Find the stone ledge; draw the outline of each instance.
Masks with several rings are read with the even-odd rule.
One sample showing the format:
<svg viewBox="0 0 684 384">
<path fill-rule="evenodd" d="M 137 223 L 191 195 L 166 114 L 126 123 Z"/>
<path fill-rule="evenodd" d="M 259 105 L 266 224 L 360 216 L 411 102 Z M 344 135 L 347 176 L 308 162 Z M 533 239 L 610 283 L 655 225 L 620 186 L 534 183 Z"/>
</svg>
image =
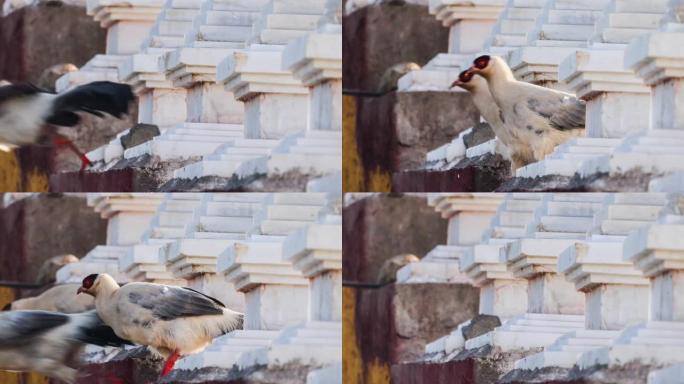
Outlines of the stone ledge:
<svg viewBox="0 0 684 384">
<path fill-rule="evenodd" d="M 164 360 L 155 356 L 143 346 L 119 352 L 114 358 L 107 362 L 87 364 L 80 369 L 77 384 L 93 384 L 93 378 L 98 383 L 117 384 L 122 383 L 197 384 L 265 384 L 269 383 L 300 384 L 305 382 L 308 373 L 320 367 L 301 364 L 297 362 L 269 368 L 258 366 L 247 370 L 206 367 L 200 369 L 190 370 L 176 369 L 160 380 L 158 379 Z"/>
<path fill-rule="evenodd" d="M 134 168 L 127 168 L 118 170 L 111 170 L 103 172 L 68 172 L 51 175 L 49 179 L 50 191 L 55 192 L 155 192 L 159 182 L 153 170 Z"/>
<path fill-rule="evenodd" d="M 159 191 L 162 192 L 274 192 L 305 192 L 307 184 L 310 181 L 323 175 L 304 173 L 297 169 L 280 174 L 268 176 L 264 174 L 255 174 L 241 178 L 236 175 L 231 177 L 209 176 L 205 176 L 191 179 L 185 178 L 174 178 L 161 185 Z"/>
<path fill-rule="evenodd" d="M 526 178 L 518 177 L 507 180 L 497 188 L 497 192 L 648 192 L 649 183 L 655 176 L 651 174 L 635 171 L 630 171 L 624 174 L 610 175 L 607 173 L 600 173 L 584 177 L 579 176 L 579 173 L 572 176 L 548 175 L 534 178 Z"/>
<path fill-rule="evenodd" d="M 455 168 L 446 170 L 421 170 L 403 171 L 394 173 L 392 179 L 392 190 L 398 192 L 488 192 L 497 190 L 504 181 L 508 174 L 508 162 L 498 155 L 487 154 L 473 158 L 466 158 L 458 164 Z"/>
<path fill-rule="evenodd" d="M 472 384 L 487 383 L 497 383 L 499 378 L 507 372 L 513 365 L 515 361 L 531 351 L 519 352 L 509 352 L 505 353 L 489 346 L 485 346 L 476 350 L 466 350 L 461 352 L 452 360 L 438 363 L 424 362 L 416 362 L 396 364 L 392 366 L 391 371 L 392 383 L 400 384 L 431 383 Z"/>
</svg>

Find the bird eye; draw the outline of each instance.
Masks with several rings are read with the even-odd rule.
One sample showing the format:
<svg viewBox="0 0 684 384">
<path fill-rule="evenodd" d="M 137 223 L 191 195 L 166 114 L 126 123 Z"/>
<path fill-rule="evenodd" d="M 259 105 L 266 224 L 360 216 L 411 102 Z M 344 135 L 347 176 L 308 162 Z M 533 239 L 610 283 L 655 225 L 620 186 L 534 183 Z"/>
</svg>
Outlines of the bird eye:
<svg viewBox="0 0 684 384">
<path fill-rule="evenodd" d="M 472 78 L 472 73 L 468 72 L 470 71 L 464 70 L 466 71 L 462 71 L 459 75 L 459 80 L 462 82 L 469 82 Z"/>
<path fill-rule="evenodd" d="M 474 64 L 475 67 L 479 69 L 484 69 L 488 64 L 490 60 L 490 56 L 488 55 L 484 55 L 475 59 Z"/>
</svg>

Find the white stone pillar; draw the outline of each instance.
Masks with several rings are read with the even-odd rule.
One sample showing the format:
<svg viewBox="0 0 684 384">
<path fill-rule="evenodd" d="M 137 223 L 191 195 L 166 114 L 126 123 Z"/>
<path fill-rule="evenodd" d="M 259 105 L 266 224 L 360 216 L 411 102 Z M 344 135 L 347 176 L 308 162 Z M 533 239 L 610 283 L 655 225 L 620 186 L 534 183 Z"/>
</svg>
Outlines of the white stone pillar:
<svg viewBox="0 0 684 384">
<path fill-rule="evenodd" d="M 549 0 L 545 5 L 541 15 L 536 21 L 536 25 L 527 35 L 527 45 L 511 51 L 508 62 L 516 77 L 520 80 L 554 88 L 565 88 L 563 84 L 558 84 L 557 68 L 561 61 L 570 54 L 581 48 L 587 47 L 587 42 L 594 33 L 594 25 L 597 19 L 610 0 L 601 0 L 588 2 L 580 0 L 567 1 Z"/>
<path fill-rule="evenodd" d="M 538 163 L 531 164 L 518 171 L 517 176 L 532 177 L 554 174 L 571 176 L 583 168 L 582 163 L 612 153 L 623 137 L 648 128 L 651 104 L 649 87 L 627 67 L 617 64 L 623 62 L 626 44 L 634 38 L 656 29 L 666 10 L 666 0 L 644 2 L 636 0 L 612 0 L 597 21 L 593 36 L 589 39 L 588 48 L 568 55 L 558 66 L 558 79 L 567 84 L 567 88 L 586 101 L 586 138 L 572 140 L 558 147 L 550 156 Z"/>
<path fill-rule="evenodd" d="M 514 363 L 517 369 L 530 370 L 553 366 L 567 368 L 574 366 L 581 359 L 582 353 L 587 352 L 610 345 L 623 327 L 636 321 L 643 321 L 647 318 L 648 298 L 648 280 L 630 262 L 623 260 L 623 247 L 626 236 L 630 233 L 655 221 L 663 212 L 667 204 L 666 196 L 659 194 L 648 195 L 640 194 L 611 194 L 594 216 L 594 223 L 588 226 L 593 233 L 586 240 L 577 242 L 562 252 L 558 258 L 558 271 L 568 280 L 574 283 L 576 289 L 585 293 L 585 323 L 582 329 L 572 331 L 560 337 L 542 352 L 524 358 Z"/>
<path fill-rule="evenodd" d="M 166 80 L 175 88 L 181 88 L 186 90 L 184 122 L 173 125 L 152 140 L 126 150 L 123 157 L 130 159 L 147 155 L 164 162 L 201 157 L 212 153 L 219 147 L 244 137 L 242 122 L 245 116 L 242 103 L 235 101 L 234 97 L 215 82 L 216 65 L 225 56 L 245 47 L 251 32 L 252 26 L 259 14 L 259 10 L 266 0 L 244 0 L 240 1 L 216 0 L 203 0 L 198 14 L 185 34 L 183 45 L 164 54 L 160 65 L 164 68 Z"/>
<path fill-rule="evenodd" d="M 410 72 L 401 78 L 398 84 L 399 91 L 449 91 L 449 87 L 463 69 L 468 66 L 472 55 L 482 50 L 496 20 L 506 3 L 506 0 L 477 0 L 465 2 L 446 0 L 429 0 L 429 12 L 435 16 L 437 20 L 450 30 L 448 48 L 447 53 L 441 53 L 436 56 L 420 70 Z"/>
<path fill-rule="evenodd" d="M 684 82 L 678 62 L 684 59 L 684 52 L 677 43 L 684 37 L 684 31 L 662 31 L 642 36 L 633 40 L 625 50 L 625 65 L 633 70 L 651 89 L 651 115 L 650 129 L 644 128 L 644 132 L 625 138 L 611 155 L 601 157 L 584 166 L 586 173 L 609 172 L 612 176 L 634 170 L 660 175 L 674 174 L 670 179 L 652 180 L 648 189 L 658 191 L 682 191 L 681 174 L 684 170 L 684 156 L 680 149 L 684 139 Z M 670 44 L 675 44 L 675 48 L 670 49 Z"/>
<path fill-rule="evenodd" d="M 296 362 L 316 366 L 342 363 L 342 328 L 341 324 L 342 314 L 342 219 L 340 215 L 323 216 L 318 223 L 312 224 L 293 233 L 286 238 L 283 244 L 283 256 L 309 279 L 309 314 L 306 322 L 283 329 L 271 345 L 244 354 L 237 363 L 241 369 L 265 365 L 269 367 Z"/>
<path fill-rule="evenodd" d="M 462 256 L 471 251 L 472 247 L 480 241 L 484 232 L 488 228 L 492 218 L 501 202 L 503 196 L 495 194 L 435 194 L 428 197 L 428 202 L 437 212 L 441 213 L 441 217 L 448 220 L 447 244 L 438 245 L 420 260 L 420 262 L 408 264 L 397 271 L 397 283 L 417 283 L 430 282 L 453 283 L 469 283 L 470 281 L 466 274 L 459 270 L 459 261 Z"/>
<path fill-rule="evenodd" d="M 307 321 L 309 312 L 309 280 L 299 270 L 295 269 L 292 262 L 284 259 L 284 240 L 288 235 L 317 221 L 319 217 L 327 212 L 329 204 L 328 197 L 323 194 L 295 194 L 297 193 L 267 195 L 254 219 L 258 229 L 244 240 L 239 240 L 219 256 L 216 269 L 239 291 L 244 293 L 246 306 L 243 330 L 235 331 L 216 339 L 212 345 L 200 354 L 189 356 L 180 361 L 178 369 L 189 369 L 207 366 L 216 366 L 230 368 L 237 364 L 243 353 L 270 345 L 284 327 Z"/>
<path fill-rule="evenodd" d="M 130 55 L 138 52 L 144 39 L 155 20 L 163 5 L 163 0 L 136 0 L 123 3 L 115 0 L 88 0 L 86 8 L 88 15 L 92 15 L 95 21 L 100 22 L 101 27 L 107 29 L 107 38 L 106 55 L 96 55 L 77 71 L 68 73 L 58 79 L 55 85 L 57 91 L 61 92 L 78 85 L 96 81 L 118 81 L 118 65 L 124 61 Z"/>
<path fill-rule="evenodd" d="M 545 198 L 543 194 L 508 194 L 499 205 L 495 214 L 480 241 L 473 245 L 471 249 L 465 250 L 459 256 L 460 271 L 469 277 L 473 285 L 480 288 L 479 313 L 498 316 L 503 321 L 525 313 L 527 308 L 527 281 L 517 278 L 507 271 L 505 256 L 505 245 L 525 235 L 529 230 L 529 226 L 539 214 Z M 466 341 L 463 336 L 462 329 L 469 321 L 461 324 L 451 333 L 428 344 L 425 350 L 427 354 L 442 354 L 449 355 L 463 349 L 477 348 L 482 344 L 495 344 L 499 341 L 493 341 L 486 333 L 484 338 L 476 338 Z"/>
<path fill-rule="evenodd" d="M 308 113 L 307 127 L 287 136 L 274 148 L 266 162 L 266 168 L 269 175 L 281 174 L 296 169 L 303 173 L 312 174 L 327 174 L 338 171 L 341 178 L 342 149 L 342 136 L 341 132 L 342 112 L 342 26 L 338 23 L 334 24 L 328 23 L 322 24 L 317 30 L 290 42 L 282 53 L 282 68 L 292 72 L 309 90 Z M 338 10 L 341 14 L 341 1 L 328 1 L 328 12 Z"/>
<path fill-rule="evenodd" d="M 166 0 L 164 7 L 158 16 L 147 38 L 143 41 L 141 52 L 130 56 L 119 68 L 119 78 L 131 85 L 139 98 L 138 119 L 139 123 L 157 124 L 162 129 L 177 123 L 181 123 L 186 120 L 186 88 L 175 88 L 170 80 L 166 80 L 164 64 L 164 55 L 184 45 L 184 35 L 190 31 L 193 21 L 200 11 L 201 0 L 180 1 L 176 0 Z"/>
<path fill-rule="evenodd" d="M 167 258 L 171 255 L 176 255 L 178 251 L 178 245 L 177 240 L 184 238 L 189 226 L 193 221 L 194 217 L 198 215 L 203 200 L 208 198 L 211 194 L 173 193 L 169 193 L 158 208 L 140 242 L 132 247 L 124 256 L 119 259 L 119 268 L 121 272 L 126 274 L 131 281 L 146 281 L 180 285 L 184 285 L 186 281 L 176 277 L 167 267 Z"/>
<path fill-rule="evenodd" d="M 527 33 L 534 29 L 537 18 L 542 14 L 546 0 L 508 0 L 504 9 L 499 16 L 489 35 L 484 44 L 484 52 L 504 57 L 506 57 L 510 51 L 518 47 L 526 45 L 527 41 Z"/>
<path fill-rule="evenodd" d="M 269 0 L 255 21 L 250 35 L 248 48 L 241 50 L 235 50 L 223 55 L 216 69 L 216 81 L 235 97 L 236 101 L 244 106 L 244 137 L 221 146 L 203 160 L 178 169 L 174 173 L 175 178 L 192 178 L 206 176 L 233 177 L 241 178 L 267 173 L 267 156 L 285 135 L 306 131 L 308 124 L 309 102 L 309 89 L 288 70 L 282 69 L 282 55 L 287 43 L 305 35 L 316 28 L 318 22 L 325 11 L 325 0 L 313 0 L 299 3 L 282 0 Z"/>
<path fill-rule="evenodd" d="M 237 241 L 246 239 L 249 233 L 255 229 L 254 216 L 261 207 L 262 201 L 268 196 L 264 194 L 238 193 L 211 193 L 208 198 L 203 200 L 191 222 L 187 223 L 185 236 L 178 240 L 173 253 L 169 253 L 167 260 L 167 266 L 176 278 L 185 280 L 190 287 L 217 298 L 233 310 L 244 312 L 245 307 L 243 294 L 237 291 L 234 285 L 226 281 L 222 275 L 217 274 L 216 266 L 218 257 L 229 248 L 234 246 Z"/>
<path fill-rule="evenodd" d="M 587 352 L 580 359 L 579 364 L 583 367 L 590 367 L 597 364 L 606 364 L 610 367 L 618 366 L 632 361 L 659 366 L 677 363 L 684 363 L 684 310 L 680 297 L 684 292 L 684 272 L 682 267 L 684 258 L 684 217 L 678 212 L 675 219 L 669 218 L 662 223 L 645 227 L 630 234 L 625 241 L 623 249 L 624 258 L 630 262 L 650 279 L 650 307 L 648 321 L 623 330 L 610 347 Z M 653 348 L 654 342 L 659 348 Z M 672 224 L 666 223 L 673 220 Z"/>
<path fill-rule="evenodd" d="M 90 274 L 107 272 L 120 282 L 124 282 L 128 280 L 125 274 L 120 273 L 118 267 L 119 261 L 141 238 L 163 198 L 163 194 L 147 193 L 133 194 L 92 194 L 88 196 L 88 203 L 102 218 L 107 220 L 107 244 L 97 246 L 82 258 L 80 262 L 66 265 L 59 270 L 56 275 L 58 283 L 76 282 L 80 283 L 84 277 Z"/>
</svg>

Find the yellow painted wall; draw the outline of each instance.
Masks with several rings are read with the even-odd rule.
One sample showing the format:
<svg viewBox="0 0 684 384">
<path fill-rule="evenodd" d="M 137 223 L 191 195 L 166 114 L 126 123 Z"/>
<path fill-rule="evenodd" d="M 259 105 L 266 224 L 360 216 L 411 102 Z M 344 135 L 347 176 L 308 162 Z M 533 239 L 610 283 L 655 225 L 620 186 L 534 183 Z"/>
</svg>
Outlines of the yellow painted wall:
<svg viewBox="0 0 684 384">
<path fill-rule="evenodd" d="M 357 101 L 354 96 L 344 95 L 343 100 L 343 191 L 348 192 L 360 192 L 365 191 L 365 180 L 363 166 L 360 158 L 356 141 L 356 129 Z"/>
<path fill-rule="evenodd" d="M 343 192 L 391 192 L 391 173 L 380 169 L 365 169 L 360 156 L 356 138 L 357 130 L 357 97 L 349 95 L 343 95 Z"/>
<path fill-rule="evenodd" d="M 21 179 L 21 173 L 19 164 L 13 152 L 7 152 L 0 150 L 0 191 L 21 191 L 22 184 Z"/>
<path fill-rule="evenodd" d="M 33 373 L 17 373 L 4 371 L 0 371 L 0 384 L 49 384 L 49 380 L 47 377 Z M 16 296 L 16 292 L 14 289 L 0 286 L 0 308 L 3 308 L 7 304 L 15 300 Z"/>
<path fill-rule="evenodd" d="M 357 289 L 349 287 L 343 287 L 343 382 L 346 384 L 390 384 L 390 367 L 386 362 L 376 361 L 364 361 L 359 345 L 364 340 L 359 340 L 356 331 L 355 324 L 357 296 Z"/>
<path fill-rule="evenodd" d="M 48 174 L 34 168 L 23 170 L 14 151 L 7 152 L 0 150 L 0 192 L 48 192 Z"/>
</svg>

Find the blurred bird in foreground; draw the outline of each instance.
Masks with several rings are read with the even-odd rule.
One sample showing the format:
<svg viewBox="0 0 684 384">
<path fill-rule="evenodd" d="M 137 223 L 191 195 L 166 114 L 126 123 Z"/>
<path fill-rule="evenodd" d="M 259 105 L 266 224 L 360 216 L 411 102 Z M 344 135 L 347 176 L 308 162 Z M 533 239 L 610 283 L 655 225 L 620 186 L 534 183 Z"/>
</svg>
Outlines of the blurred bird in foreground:
<svg viewBox="0 0 684 384">
<path fill-rule="evenodd" d="M 0 370 L 24 372 L 35 372 L 70 383 L 76 383 L 78 367 L 82 364 L 81 355 L 86 344 L 121 347 L 130 343 L 116 336 L 110 327 L 104 324 L 95 311 L 76 314 L 66 314 L 43 311 L 11 311 L 0 313 Z"/>
<path fill-rule="evenodd" d="M 99 117 L 105 117 L 104 113 L 120 118 L 128 112 L 130 102 L 135 99 L 129 85 L 100 81 L 83 85 L 61 94 L 56 94 L 29 84 L 13 84 L 0 86 L 0 143 L 7 147 L 19 147 L 32 144 L 38 144 L 47 140 L 56 146 L 66 146 L 79 156 L 82 162 L 81 171 L 91 164 L 89 159 L 67 138 L 57 132 L 56 126 L 72 127 L 77 125 L 81 119 L 77 112 L 86 112 Z"/>
</svg>

